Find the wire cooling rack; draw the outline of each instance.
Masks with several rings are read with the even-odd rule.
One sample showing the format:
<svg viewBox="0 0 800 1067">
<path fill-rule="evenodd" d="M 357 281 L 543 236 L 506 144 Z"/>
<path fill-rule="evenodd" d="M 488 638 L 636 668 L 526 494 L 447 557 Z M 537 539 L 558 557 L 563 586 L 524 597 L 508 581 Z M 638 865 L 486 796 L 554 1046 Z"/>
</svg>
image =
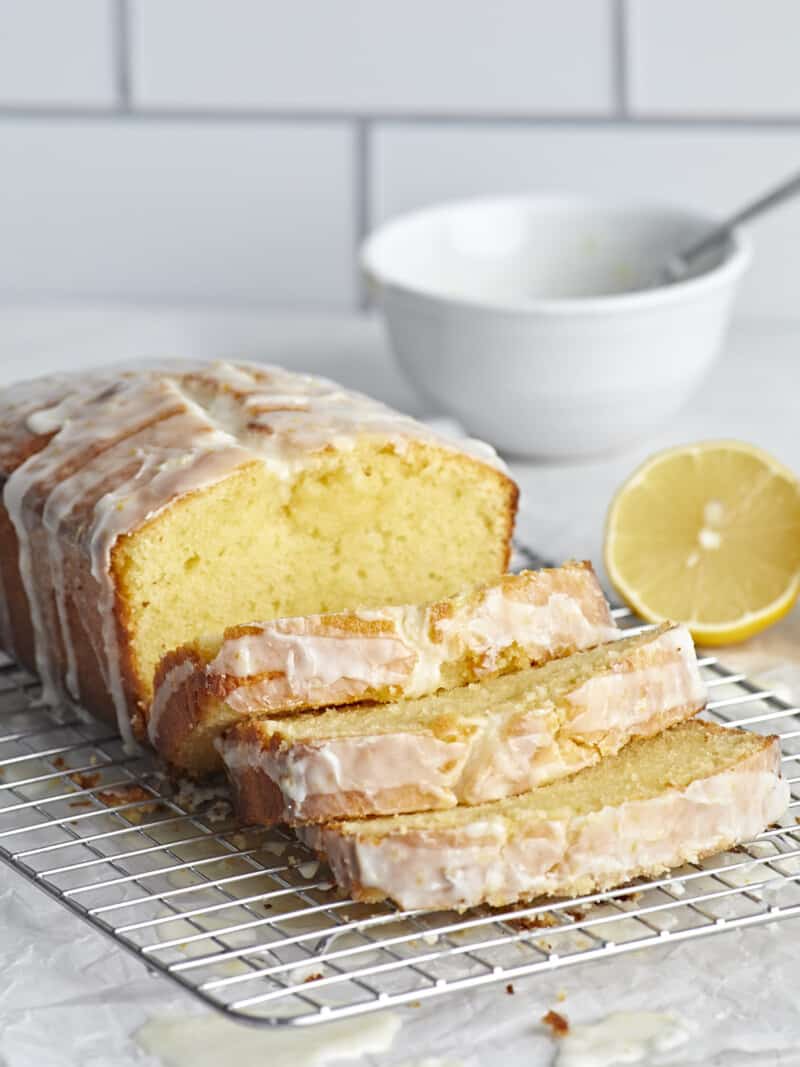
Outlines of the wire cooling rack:
<svg viewBox="0 0 800 1067">
<path fill-rule="evenodd" d="M 784 770 L 792 786 L 792 804 L 782 822 L 746 845 L 656 880 L 640 880 L 615 891 L 521 907 L 437 913 L 402 912 L 390 905 L 364 906 L 338 896 L 326 868 L 286 831 L 238 829 L 223 790 L 172 785 L 148 754 L 126 754 L 116 733 L 75 711 L 42 705 L 37 680 L 0 657 L 0 859 L 156 971 L 231 1017 L 267 1025 L 306 1025 L 582 963 L 635 950 L 800 915 L 800 796 L 795 768 L 800 760 L 800 710 L 708 657 L 700 661 L 712 696 L 707 714 L 719 721 L 782 736 Z M 639 624 L 627 609 L 617 609 L 617 621 L 628 630 Z M 523 549 L 520 562 L 530 566 L 544 562 Z"/>
</svg>

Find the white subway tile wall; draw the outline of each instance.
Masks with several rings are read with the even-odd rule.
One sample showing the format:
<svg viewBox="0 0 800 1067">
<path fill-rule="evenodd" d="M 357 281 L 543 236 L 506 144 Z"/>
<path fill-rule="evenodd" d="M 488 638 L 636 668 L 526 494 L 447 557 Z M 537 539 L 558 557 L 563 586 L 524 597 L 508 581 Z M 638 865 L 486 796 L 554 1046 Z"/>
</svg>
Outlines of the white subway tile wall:
<svg viewBox="0 0 800 1067">
<path fill-rule="evenodd" d="M 356 247 L 371 225 L 399 212 L 456 196 L 540 190 L 671 200 L 722 213 L 800 165 L 800 76 L 797 72 L 800 8 L 796 0 L 500 0 L 336 0 L 36 0 L 0 0 L 0 300 L 60 297 L 139 299 L 239 305 L 303 305 L 344 309 L 358 306 Z M 800 276 L 800 205 L 790 205 L 754 230 L 758 254 L 740 305 L 745 313 L 800 315 L 795 279 Z"/>
<path fill-rule="evenodd" d="M 254 108 L 377 113 L 489 113 L 534 114 L 554 111 L 608 115 L 612 106 L 612 64 L 608 43 L 611 32 L 609 4 L 602 0 L 500 0 L 488 4 L 474 0 L 335 0 L 291 0 L 136 0 L 132 12 L 132 89 L 135 102 L 148 106 L 250 109 Z"/>
<path fill-rule="evenodd" d="M 659 115 L 745 117 L 800 116 L 800 3 L 793 0 L 629 0 L 630 89 L 631 111 L 638 116 Z"/>
<path fill-rule="evenodd" d="M 108 0 L 5 0 L 0 0 L 0 103 L 8 105 L 37 106 L 85 106 L 112 107 L 116 101 L 113 31 L 114 9 Z"/>
<path fill-rule="evenodd" d="M 9 120 L 2 123 L 2 174 L 0 178 L 0 295 L 11 298 L 38 292 L 47 297 L 92 297 L 196 302 L 352 304 L 356 296 L 352 260 L 352 133 L 346 125 L 240 124 L 76 120 L 67 122 Z"/>
</svg>

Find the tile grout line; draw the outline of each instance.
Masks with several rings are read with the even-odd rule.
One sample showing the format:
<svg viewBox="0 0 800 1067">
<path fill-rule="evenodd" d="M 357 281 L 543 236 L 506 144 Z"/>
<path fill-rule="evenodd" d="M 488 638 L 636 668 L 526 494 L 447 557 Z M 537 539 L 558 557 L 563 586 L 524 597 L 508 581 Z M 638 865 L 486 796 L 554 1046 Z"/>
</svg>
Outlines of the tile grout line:
<svg viewBox="0 0 800 1067">
<path fill-rule="evenodd" d="M 364 311 L 369 305 L 367 288 L 359 264 L 359 253 L 361 245 L 371 229 L 371 169 L 372 125 L 369 119 L 361 118 L 354 122 L 354 162 L 353 185 L 354 223 L 353 229 L 354 239 L 353 269 L 355 273 L 355 285 L 357 309 Z"/>
<path fill-rule="evenodd" d="M 629 37 L 628 33 L 629 11 L 627 0 L 615 0 L 612 11 L 611 40 L 613 75 L 613 93 L 615 112 L 618 119 L 625 120 L 630 118 L 629 103 Z"/>
<path fill-rule="evenodd" d="M 113 51 L 118 109 L 114 114 L 129 114 L 131 107 L 130 44 L 130 13 L 128 0 L 115 0 L 113 10 Z"/>
<path fill-rule="evenodd" d="M 201 125 L 220 123 L 307 123 L 316 125 L 358 123 L 370 128 L 379 123 L 390 126 L 400 125 L 480 127 L 559 128 L 624 128 L 633 126 L 654 129 L 729 129 L 755 132 L 779 129 L 797 130 L 800 126 L 800 115 L 764 115 L 757 118 L 711 114 L 697 116 L 668 114 L 629 117 L 580 113 L 565 114 L 455 113 L 398 112 L 389 114 L 334 111 L 324 112 L 299 109 L 219 109 L 180 107 L 136 107 L 128 102 L 115 107 L 0 105 L 0 120 L 47 121 L 79 121 L 170 122 Z M 129 92 L 127 69 L 119 81 L 125 81 L 125 93 Z"/>
</svg>

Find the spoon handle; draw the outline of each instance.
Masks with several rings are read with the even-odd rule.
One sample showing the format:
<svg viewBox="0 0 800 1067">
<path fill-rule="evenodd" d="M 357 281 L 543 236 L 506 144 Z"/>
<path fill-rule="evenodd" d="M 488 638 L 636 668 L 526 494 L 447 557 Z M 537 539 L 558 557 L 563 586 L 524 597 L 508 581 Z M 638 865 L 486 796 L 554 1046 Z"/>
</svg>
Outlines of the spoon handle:
<svg viewBox="0 0 800 1067">
<path fill-rule="evenodd" d="M 703 237 L 673 257 L 667 268 L 672 279 L 676 280 L 690 270 L 692 265 L 698 258 L 730 237 L 732 231 L 737 225 L 746 222 L 763 214 L 787 200 L 800 193 L 800 171 L 757 199 L 751 202 L 712 230 Z"/>
</svg>

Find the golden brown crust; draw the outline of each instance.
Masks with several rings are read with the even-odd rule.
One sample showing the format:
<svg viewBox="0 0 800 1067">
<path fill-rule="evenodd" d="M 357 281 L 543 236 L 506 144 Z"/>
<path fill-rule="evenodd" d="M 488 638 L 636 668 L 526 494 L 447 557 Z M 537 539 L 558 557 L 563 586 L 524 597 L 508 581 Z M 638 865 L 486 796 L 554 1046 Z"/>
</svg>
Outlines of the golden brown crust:
<svg viewBox="0 0 800 1067">
<path fill-rule="evenodd" d="M 225 628 L 223 635 L 223 640 L 233 640 L 241 637 L 252 636 L 256 636 L 261 633 L 261 629 L 258 625 L 252 624 L 238 624 Z"/>
<path fill-rule="evenodd" d="M 191 663 L 195 668 L 184 683 L 173 688 L 161 715 L 159 735 L 159 752 L 166 761 L 178 767 L 182 766 L 182 754 L 185 743 L 192 734 L 197 724 L 201 709 L 204 715 L 211 713 L 218 698 L 204 670 L 205 662 L 198 652 L 190 646 L 183 646 L 168 653 L 157 667 L 154 682 L 156 690 L 174 668 Z"/>
<path fill-rule="evenodd" d="M 335 798 L 320 794 L 309 798 L 304 812 L 303 823 L 327 823 L 339 814 L 344 805 L 354 818 L 367 817 L 376 814 L 376 810 L 380 811 L 394 810 L 400 812 L 410 812 L 439 809 L 450 805 L 443 804 L 441 796 L 412 785 L 394 787 L 382 790 L 379 796 L 380 804 L 376 809 L 375 797 L 358 790 L 345 790 Z"/>
<path fill-rule="evenodd" d="M 141 742 L 146 742 L 146 716 L 148 704 L 144 697 L 140 681 L 143 672 L 136 668 L 133 646 L 128 637 L 132 630 L 132 622 L 129 608 L 124 599 L 120 594 L 120 584 L 116 579 L 113 583 L 114 593 L 113 610 L 122 683 L 134 736 Z M 97 696 L 108 708 L 108 696 L 97 657 L 95 661 L 96 666 L 95 677 L 98 683 L 102 683 L 102 688 Z M 112 576 L 116 573 L 117 550 L 119 546 L 115 544 L 111 556 L 111 566 Z M 81 683 L 81 694 L 83 700 L 83 677 Z"/>
<path fill-rule="evenodd" d="M 292 824 L 293 820 L 288 817 L 280 788 L 263 769 L 256 767 L 243 767 L 235 773 L 227 773 L 238 819 L 243 826 L 258 825 L 270 827 L 282 823 Z M 360 791 L 348 789 L 334 798 L 321 794 L 308 798 L 303 823 L 326 823 L 340 813 L 342 801 L 354 818 L 365 817 L 375 814 L 375 797 Z M 409 812 L 443 807 L 441 797 L 410 785 L 383 790 L 380 795 L 385 810 L 391 809 Z"/>
<path fill-rule="evenodd" d="M 620 888 L 641 878 L 648 879 L 660 878 L 669 873 L 670 868 L 662 865 L 638 869 L 624 881 L 610 877 L 589 880 L 585 878 L 559 888 L 558 897 L 573 898 Z M 392 899 L 390 893 L 372 886 L 366 887 L 355 878 L 347 889 L 347 894 L 354 902 L 376 904 Z M 726 842 L 708 849 L 700 851 L 695 858 L 696 862 L 735 848 L 739 843 L 736 839 L 731 839 Z M 533 903 L 547 899 L 539 894 L 520 894 L 514 903 L 522 905 Z M 470 909 L 469 906 L 456 906 L 449 904 L 446 909 L 462 914 Z M 507 902 L 498 901 L 495 905 L 490 902 L 485 906 L 503 909 L 510 907 Z M 328 863 L 327 856 L 323 850 L 317 848 L 315 852 L 321 862 Z"/>
<path fill-rule="evenodd" d="M 395 629 L 393 622 L 387 619 L 366 619 L 352 613 L 333 613 L 320 616 L 314 633 L 321 636 L 361 635 L 372 636 L 394 633 Z M 259 636 L 263 631 L 261 626 L 253 624 L 241 624 L 226 628 L 224 632 L 224 640 L 228 641 L 251 635 Z M 290 628 L 287 633 L 293 632 Z"/>
<path fill-rule="evenodd" d="M 270 777 L 257 769 L 243 769 L 241 773 L 228 778 L 234 803 L 240 824 L 244 826 L 255 825 L 275 826 L 284 821 L 284 813 L 283 798 L 280 790 Z"/>
<path fill-rule="evenodd" d="M 518 485 L 509 477 L 499 472 L 498 473 L 501 477 L 505 479 L 508 491 L 506 539 L 506 547 L 505 556 L 502 567 L 502 571 L 507 571 L 511 559 L 513 534 L 517 515 L 520 492 Z"/>
<path fill-rule="evenodd" d="M 455 606 L 451 600 L 442 600 L 432 605 L 429 611 L 429 620 L 428 636 L 431 641 L 435 643 L 442 643 L 444 636 L 440 624 L 442 622 L 452 618 L 455 613 Z"/>
<path fill-rule="evenodd" d="M 34 637 L 27 600 L 17 563 L 18 555 L 18 543 L 16 533 L 6 510 L 1 506 L 2 496 L 0 496 L 0 579 L 8 607 L 7 613 L 13 646 L 3 649 L 17 658 L 20 663 L 29 669 L 35 671 Z"/>
</svg>

